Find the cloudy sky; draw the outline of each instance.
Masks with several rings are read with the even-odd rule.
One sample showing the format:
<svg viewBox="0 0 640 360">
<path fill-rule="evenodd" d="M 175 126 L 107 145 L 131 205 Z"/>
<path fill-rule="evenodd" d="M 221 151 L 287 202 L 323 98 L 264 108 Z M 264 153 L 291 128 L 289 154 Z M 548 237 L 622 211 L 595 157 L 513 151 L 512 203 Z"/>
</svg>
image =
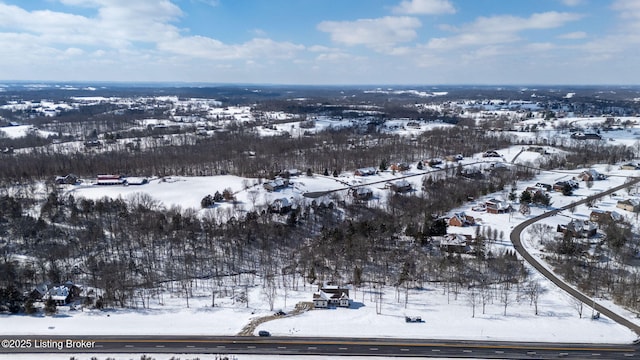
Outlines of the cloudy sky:
<svg viewBox="0 0 640 360">
<path fill-rule="evenodd" d="M 288 84 L 640 84 L 640 0 L 26 0 L 0 0 L 0 80 L 103 81 L 132 81 Z"/>
</svg>

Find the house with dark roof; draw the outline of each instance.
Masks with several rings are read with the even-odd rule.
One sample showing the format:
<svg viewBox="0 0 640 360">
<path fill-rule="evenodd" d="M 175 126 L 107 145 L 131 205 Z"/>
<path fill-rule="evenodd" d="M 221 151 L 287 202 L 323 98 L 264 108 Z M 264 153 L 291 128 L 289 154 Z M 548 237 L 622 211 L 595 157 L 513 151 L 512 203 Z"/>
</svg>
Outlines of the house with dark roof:
<svg viewBox="0 0 640 360">
<path fill-rule="evenodd" d="M 572 219 L 570 222 L 565 225 L 561 224 L 557 226 L 557 232 L 560 232 L 564 234 L 569 234 L 574 237 L 579 238 L 583 238 L 590 237 L 594 236 L 597 232 L 597 225 L 591 221 L 585 220 Z"/>
<path fill-rule="evenodd" d="M 349 289 L 345 287 L 342 287 L 325 283 L 319 287 L 318 291 L 313 294 L 313 303 L 315 308 L 343 307 L 350 308 L 351 300 L 349 297 Z"/>
<path fill-rule="evenodd" d="M 403 179 L 390 184 L 390 189 L 393 191 L 397 193 L 403 193 L 408 192 L 412 190 L 412 185 L 407 180 Z"/>
<path fill-rule="evenodd" d="M 289 180 L 285 179 L 278 178 L 271 181 L 267 182 L 263 184 L 263 188 L 270 192 L 272 192 L 280 190 L 286 188 L 289 184 Z"/>
<path fill-rule="evenodd" d="M 370 188 L 361 186 L 360 187 L 354 188 L 351 189 L 351 193 L 354 198 L 354 199 L 364 201 L 370 200 L 373 196 L 373 192 Z"/>
</svg>

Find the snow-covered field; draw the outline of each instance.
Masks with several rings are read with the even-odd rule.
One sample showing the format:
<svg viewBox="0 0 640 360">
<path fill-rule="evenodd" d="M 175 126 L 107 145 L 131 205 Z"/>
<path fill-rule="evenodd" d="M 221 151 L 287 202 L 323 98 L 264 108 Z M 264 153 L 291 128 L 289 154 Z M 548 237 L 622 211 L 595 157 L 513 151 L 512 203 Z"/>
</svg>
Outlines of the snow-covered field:
<svg viewBox="0 0 640 360">
<path fill-rule="evenodd" d="M 535 315 L 533 307 L 525 296 L 516 300 L 515 290 L 506 311 L 501 303 L 488 304 L 484 313 L 479 306 L 473 316 L 466 289 L 456 296 L 431 283 L 422 289 L 409 289 L 406 305 L 404 291 L 389 287 L 383 288 L 381 314 L 376 312 L 377 304 L 370 288 L 352 289 L 353 306 L 349 309 L 313 310 L 296 316 L 280 318 L 262 324 L 255 330 L 267 330 L 277 336 L 342 336 L 531 341 L 598 343 L 628 343 L 636 339 L 636 334 L 606 318 L 591 321 L 590 310 L 586 303 L 583 317 L 579 318 L 573 299 L 534 272 L 533 277 L 537 279 L 545 290 L 539 301 L 539 315 Z M 124 309 L 71 311 L 62 307 L 56 316 L 16 316 L 0 315 L 0 334 L 9 335 L 84 335 L 111 334 L 122 335 L 151 334 L 235 335 L 254 318 L 273 314 L 260 286 L 249 286 L 248 304 L 233 301 L 232 297 L 216 297 L 216 306 L 211 308 L 211 291 L 208 284 L 202 283 L 187 306 L 186 299 L 165 294 L 162 299 L 152 299 L 146 309 Z M 106 197 L 129 199 L 137 193 L 146 193 L 165 207 L 193 208 L 203 215 L 209 212 L 247 212 L 255 206 L 264 206 L 279 198 L 291 199 L 300 203 L 312 200 L 302 197 L 304 193 L 342 189 L 349 185 L 368 185 L 374 192 L 373 204 L 384 204 L 389 192 L 384 185 L 405 177 L 419 192 L 423 174 L 433 169 L 417 170 L 415 162 L 407 173 L 386 171 L 364 178 L 346 172 L 336 178 L 317 175 L 309 177 L 303 175 L 292 178 L 293 185 L 276 192 L 267 192 L 257 180 L 232 176 L 151 178 L 149 184 L 138 186 L 97 186 L 88 181 L 78 186 L 69 186 L 66 190 L 75 197 L 98 198 Z M 528 217 L 519 213 L 496 215 L 473 211 L 472 207 L 486 199 L 477 199 L 451 213 L 463 211 L 476 218 L 481 226 L 489 227 L 505 234 L 504 239 L 491 245 L 493 252 L 513 248 L 507 234 L 517 224 L 546 210 L 533 206 Z M 552 207 L 559 207 L 587 196 L 623 183 L 627 176 L 640 176 L 640 171 L 619 170 L 618 166 L 596 166 L 596 170 L 609 175 L 607 180 L 595 182 L 590 189 L 583 185 L 570 198 L 552 192 Z M 463 162 L 503 162 L 534 163 L 543 155 L 515 146 L 497 151 L 503 157 L 486 159 L 477 154 Z M 290 312 L 299 301 L 309 301 L 316 287 L 308 285 L 296 291 L 278 289 L 275 309 Z M 560 180 L 568 180 L 582 170 L 543 172 L 534 180 L 517 184 L 517 193 L 539 182 L 552 184 Z M 219 203 L 210 209 L 200 209 L 202 197 L 228 188 L 236 195 L 237 203 Z M 632 145 L 638 142 L 637 128 L 607 132 L 608 142 Z M 574 210 L 546 220 L 550 226 L 568 222 L 569 218 L 586 218 L 591 210 L 581 205 Z M 628 195 L 619 194 L 598 203 L 600 209 L 613 211 L 617 199 Z M 292 131 L 294 136 L 304 133 L 297 122 L 277 126 L 277 131 Z M 411 136 L 436 125 L 421 125 L 420 129 L 403 129 L 404 135 Z M 449 227 L 449 233 L 475 233 L 475 227 L 459 228 Z M 526 237 L 525 245 L 535 253 L 541 245 Z M 405 315 L 422 317 L 423 323 L 405 323 Z M 333 120 L 317 119 L 317 127 L 331 127 Z M 335 195 L 325 195 L 315 201 L 332 201 Z M 508 190 L 488 196 L 507 198 Z M 544 131 L 545 136 L 559 136 L 555 130 Z M 344 199 L 348 194 L 345 189 L 335 193 Z M 119 358 L 139 358 L 139 355 L 123 355 Z M 403 128 L 406 124 L 399 122 L 391 125 Z M 530 133 L 522 133 L 522 137 L 537 136 Z M 242 354 L 238 359 L 254 359 Z M 608 299 L 598 299 L 599 303 L 608 303 Z M 30 359 L 12 355 L 11 359 Z M 610 305 L 622 313 L 626 310 Z M 589 120 L 580 120 L 586 126 Z"/>
<path fill-rule="evenodd" d="M 554 286 L 544 283 L 546 290 L 539 300 L 539 315 L 534 315 L 534 309 L 524 295 L 517 301 L 513 291 L 513 303 L 508 305 L 505 317 L 503 304 L 497 302 L 487 305 L 484 315 L 478 304 L 474 316 L 465 290 L 456 295 L 446 293 L 442 287 L 429 285 L 423 289 L 410 289 L 406 306 L 404 289 L 384 288 L 381 313 L 377 315 L 375 297 L 369 288 L 355 289 L 352 293 L 353 303 L 350 309 L 311 310 L 296 316 L 284 317 L 261 324 L 256 330 L 267 330 L 277 336 L 339 336 L 442 339 L 504 340 L 596 343 L 629 343 L 637 337 L 631 332 L 607 319 L 592 320 L 587 316 L 580 319 L 570 298 Z M 216 297 L 216 306 L 211 308 L 211 294 L 205 285 L 199 295 L 189 300 L 189 309 L 184 298 L 164 296 L 161 303 L 153 299 L 147 309 L 82 310 L 71 311 L 61 306 L 56 316 L 18 316 L 0 315 L 1 335 L 98 335 L 102 334 L 125 335 L 147 334 L 152 335 L 236 335 L 251 319 L 273 314 L 259 286 L 249 287 L 249 304 L 234 302 L 229 298 Z M 316 287 L 307 285 L 306 289 L 288 290 L 285 298 L 284 290 L 279 289 L 274 309 L 282 309 L 286 312 L 291 311 L 296 303 L 310 300 Z M 405 323 L 405 315 L 422 317 L 423 323 Z"/>
<path fill-rule="evenodd" d="M 590 320 L 588 307 L 584 310 L 586 317 L 580 318 L 571 299 L 545 279 L 539 278 L 544 290 L 539 302 L 539 315 L 534 315 L 534 310 L 525 296 L 516 300 L 515 290 L 504 316 L 504 305 L 498 302 L 487 305 L 485 313 L 477 306 L 474 318 L 466 291 L 462 291 L 456 296 L 431 283 L 422 289 L 410 289 L 405 306 L 405 291 L 389 287 L 383 289 L 381 313 L 377 314 L 375 297 L 369 288 L 353 289 L 351 296 L 355 302 L 350 309 L 312 310 L 297 316 L 282 318 L 264 323 L 255 330 L 267 330 L 275 335 L 298 336 L 344 336 L 495 340 L 544 341 L 595 343 L 627 343 L 636 339 L 636 334 L 608 319 Z M 211 291 L 206 282 L 197 286 L 196 297 L 189 299 L 188 309 L 185 299 L 165 294 L 162 299 L 152 299 L 147 309 L 128 309 L 71 311 L 61 308 L 56 317 L 0 315 L 0 334 L 76 334 L 80 335 L 103 334 L 164 334 L 235 335 L 253 318 L 272 314 L 260 286 L 249 286 L 249 304 L 235 302 L 229 297 L 216 297 L 216 306 L 211 308 Z M 344 173 L 338 178 L 319 176 L 308 177 L 304 175 L 293 179 L 294 186 L 278 192 L 269 193 L 252 180 L 233 176 L 153 179 L 149 184 L 140 186 L 110 186 L 82 185 L 68 188 L 75 197 L 99 198 L 104 196 L 126 198 L 137 192 L 146 192 L 167 207 L 176 206 L 198 208 L 202 197 L 229 188 L 236 192 L 240 206 L 246 210 L 252 206 L 250 191 L 258 192 L 255 201 L 262 204 L 279 197 L 300 198 L 304 192 L 344 188 L 346 183 L 382 182 L 371 186 L 381 201 L 388 191 L 383 189 L 384 183 L 403 175 L 386 172 L 362 178 Z M 477 218 L 480 224 L 505 233 L 505 239 L 492 245 L 494 251 L 512 248 L 507 236 L 514 225 L 545 210 L 534 207 L 527 218 L 519 213 L 496 215 L 471 211 L 472 203 L 453 211 L 464 211 Z M 623 183 L 626 177 L 640 172 L 602 166 L 597 169 L 612 176 L 604 181 L 595 182 L 591 190 L 583 186 L 570 198 L 551 192 L 553 206 L 560 206 L 585 196 Z M 275 307 L 289 313 L 299 301 L 309 301 L 316 287 L 308 285 L 296 291 L 278 289 Z M 580 171 L 543 173 L 529 183 L 518 184 L 519 191 L 538 182 L 550 183 L 576 175 Z M 422 317 L 424 323 L 405 323 L 405 315 Z M 520 152 L 515 148 L 498 150 L 508 158 Z M 449 233 L 474 231 L 473 227 L 461 228 L 449 227 Z M 572 216 L 581 217 L 586 209 L 579 208 Z M 535 158 L 534 154 L 522 153 L 523 159 Z M 506 191 L 492 196 L 507 196 Z M 416 176 L 416 186 L 422 177 Z M 232 204 L 221 204 L 230 209 Z M 218 211 L 214 208 L 200 211 Z"/>
</svg>

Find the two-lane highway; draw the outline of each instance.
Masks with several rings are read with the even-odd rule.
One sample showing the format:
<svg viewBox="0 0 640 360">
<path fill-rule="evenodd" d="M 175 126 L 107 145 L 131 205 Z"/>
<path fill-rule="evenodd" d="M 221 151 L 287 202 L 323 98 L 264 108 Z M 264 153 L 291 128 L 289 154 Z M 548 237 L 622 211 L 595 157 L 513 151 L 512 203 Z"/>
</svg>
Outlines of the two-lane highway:
<svg viewBox="0 0 640 360">
<path fill-rule="evenodd" d="M 11 348 L 3 346 L 0 353 L 58 353 L 63 354 L 86 353 L 130 353 L 207 354 L 251 354 L 274 355 L 367 356 L 462 358 L 480 358 L 519 359 L 527 358 L 550 359 L 563 357 L 586 359 L 608 359 L 637 357 L 636 345 L 602 345 L 582 344 L 494 342 L 455 340 L 392 339 L 386 338 L 324 338 L 296 337 L 237 337 L 179 336 L 29 336 L 3 337 L 22 345 Z M 66 346 L 73 343 L 82 344 L 91 344 L 90 348 Z M 28 340 L 30 346 L 25 346 Z"/>
</svg>

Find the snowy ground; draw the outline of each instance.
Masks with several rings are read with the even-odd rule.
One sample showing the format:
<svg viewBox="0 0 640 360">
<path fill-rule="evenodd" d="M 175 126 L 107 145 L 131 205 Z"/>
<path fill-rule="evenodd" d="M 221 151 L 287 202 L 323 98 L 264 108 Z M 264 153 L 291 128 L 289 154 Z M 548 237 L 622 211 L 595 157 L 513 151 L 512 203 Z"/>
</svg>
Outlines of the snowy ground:
<svg viewBox="0 0 640 360">
<path fill-rule="evenodd" d="M 539 302 L 539 315 L 534 315 L 534 309 L 524 296 L 517 301 L 515 290 L 505 316 L 503 303 L 487 304 L 485 314 L 479 305 L 474 318 L 465 290 L 456 296 L 445 292 L 442 287 L 430 285 L 420 290 L 410 288 L 406 308 L 404 289 L 398 293 L 391 287 L 384 288 L 381 314 L 377 314 L 373 289 L 364 288 L 352 290 L 353 305 L 348 309 L 312 310 L 297 316 L 287 317 L 263 323 L 256 331 L 264 329 L 277 336 L 343 336 L 405 338 L 542 341 L 593 343 L 628 343 L 637 338 L 632 332 L 607 319 L 593 320 L 579 317 L 570 298 L 550 283 L 543 282 L 546 289 Z M 199 284 L 199 296 L 189 299 L 189 309 L 184 298 L 164 296 L 161 305 L 159 299 L 152 299 L 147 309 L 130 309 L 70 311 L 62 306 L 56 316 L 20 316 L 0 315 L 0 335 L 92 335 L 105 334 L 128 335 L 146 334 L 217 335 L 235 335 L 253 318 L 273 314 L 259 286 L 249 287 L 249 306 L 221 297 L 216 297 L 216 307 L 211 307 L 211 294 L 207 284 Z M 279 288 L 274 309 L 282 309 L 289 313 L 297 302 L 310 300 L 315 287 L 307 285 L 306 289 L 284 291 Z M 405 323 L 405 315 L 422 317 L 424 323 Z"/>
<path fill-rule="evenodd" d="M 455 297 L 436 285 L 427 285 L 423 290 L 411 289 L 405 307 L 403 290 L 397 295 L 395 288 L 384 288 L 381 314 L 376 314 L 376 305 L 369 289 L 357 289 L 351 294 L 355 305 L 350 309 L 314 310 L 295 317 L 278 319 L 260 325 L 256 331 L 264 329 L 278 336 L 343 336 L 532 341 L 599 343 L 628 343 L 636 339 L 636 334 L 606 318 L 591 321 L 589 308 L 585 307 L 586 317 L 580 319 L 571 298 L 541 277 L 540 282 L 546 291 L 539 300 L 539 315 L 535 315 L 528 299 L 523 298 L 508 305 L 506 316 L 501 303 L 488 304 L 484 315 L 479 307 L 474 318 L 465 290 Z M 161 334 L 202 335 L 236 335 L 252 318 L 272 314 L 259 286 L 249 287 L 249 305 L 232 301 L 230 297 L 216 297 L 216 307 L 211 308 L 211 291 L 203 283 L 196 297 L 189 300 L 189 309 L 184 298 L 176 298 L 166 294 L 162 300 L 152 299 L 148 309 L 130 309 L 70 311 L 62 308 L 55 317 L 0 315 L 0 334 L 29 335 Z M 368 177 L 357 177 L 348 172 L 337 178 L 318 175 L 293 177 L 293 186 L 278 192 L 266 192 L 256 180 L 231 176 L 152 179 L 149 184 L 141 186 L 98 186 L 87 183 L 66 189 L 76 197 L 99 198 L 106 196 L 128 198 L 137 193 L 147 193 L 166 207 L 196 208 L 201 214 L 212 211 L 248 211 L 254 206 L 263 206 L 278 198 L 285 197 L 301 202 L 310 200 L 301 196 L 307 192 L 341 189 L 348 185 L 368 185 L 374 192 L 373 204 L 383 204 L 389 193 L 383 186 L 406 175 L 417 175 L 407 179 L 419 190 L 423 174 L 431 169 L 417 171 L 415 162 L 412 169 L 405 173 L 384 172 Z M 478 219 L 479 224 L 505 233 L 504 239 L 495 243 L 492 250 L 513 249 L 507 237 L 514 225 L 545 210 L 533 206 L 530 215 L 525 217 L 519 213 L 496 215 L 472 211 L 473 202 L 451 212 L 464 211 Z M 590 190 L 584 185 L 569 198 L 552 192 L 552 207 L 559 207 L 589 195 L 623 183 L 627 176 L 639 176 L 639 171 L 620 170 L 615 166 L 597 166 L 598 171 L 611 175 L 608 180 L 595 182 Z M 467 163 L 480 161 L 535 162 L 542 155 L 515 146 L 497 150 L 503 158 L 484 159 L 479 155 L 463 160 Z M 297 291 L 278 291 L 275 308 L 290 312 L 297 302 L 310 300 L 315 287 L 308 286 Z M 229 188 L 237 195 L 237 204 L 216 204 L 213 209 L 199 209 L 202 197 Z M 578 171 L 542 172 L 535 180 L 517 184 L 517 193 L 538 182 L 553 184 L 557 181 L 571 179 Z M 589 210 L 585 207 L 578 207 L 575 212 L 551 218 L 550 222 L 568 222 L 570 217 L 586 217 Z M 475 233 L 475 227 L 459 228 L 449 227 L 449 233 Z M 614 209 L 616 198 L 612 197 L 598 204 L 603 209 Z M 404 315 L 421 316 L 423 323 L 409 324 L 404 322 Z M 508 190 L 487 197 L 508 197 Z M 323 196 L 317 201 L 330 201 L 332 196 Z M 337 195 L 346 198 L 346 191 L 342 190 Z M 540 248 L 535 244 L 528 244 L 533 249 Z M 239 359 L 253 359 L 243 355 Z"/>
<path fill-rule="evenodd" d="M 636 338 L 635 334 L 607 319 L 594 320 L 579 317 L 570 298 L 545 279 L 539 279 L 546 291 L 539 300 L 540 315 L 536 316 L 527 299 L 523 298 L 508 305 L 506 316 L 502 303 L 489 304 L 484 315 L 479 307 L 474 318 L 464 290 L 454 298 L 437 285 L 428 285 L 422 290 L 410 289 L 406 308 L 404 302 L 404 291 L 397 295 L 395 288 L 384 288 L 382 314 L 376 314 L 376 304 L 368 289 L 357 289 L 350 295 L 355 299 L 352 309 L 314 310 L 295 317 L 279 319 L 262 324 L 257 328 L 268 330 L 275 335 L 306 336 L 348 336 L 496 340 L 543 341 L 598 343 L 628 343 Z M 225 297 L 216 297 L 216 307 L 211 308 L 211 293 L 206 284 L 201 284 L 199 297 L 190 299 L 188 309 L 185 299 L 166 296 L 161 300 L 152 298 L 149 309 L 97 311 L 67 311 L 63 309 L 55 317 L 10 316 L 0 315 L 0 334 L 83 334 L 164 334 L 235 335 L 254 317 L 272 314 L 259 286 L 249 288 L 249 307 Z M 230 187 L 239 199 L 234 211 L 250 209 L 255 201 L 257 206 L 281 197 L 300 199 L 305 192 L 344 188 L 346 184 L 370 184 L 379 202 L 383 203 L 388 193 L 383 184 L 408 174 L 419 175 L 411 179 L 419 189 L 422 175 L 415 167 L 406 174 L 387 172 L 364 178 L 343 173 L 339 178 L 319 176 L 293 178 L 294 186 L 280 192 L 268 193 L 254 180 L 232 176 L 153 179 L 150 184 L 139 186 L 109 186 L 81 185 L 68 189 L 76 197 L 100 198 L 104 196 L 128 198 L 137 192 L 146 192 L 166 207 L 177 206 L 195 208 L 202 212 L 233 208 L 232 204 L 219 204 L 213 209 L 199 210 L 202 197 Z M 497 215 L 471 211 L 472 202 L 454 211 L 464 211 L 477 218 L 479 224 L 504 233 L 504 239 L 495 243 L 492 250 L 497 252 L 513 248 L 507 237 L 514 225 L 544 211 L 534 207 L 528 218 L 518 213 Z M 603 166 L 596 169 L 611 176 L 607 181 L 595 182 L 590 190 L 583 185 L 574 196 L 566 197 L 551 192 L 553 205 L 558 207 L 587 195 L 621 184 L 627 176 L 640 173 Z M 295 292 L 290 290 L 285 294 L 280 288 L 275 308 L 289 312 L 298 301 L 310 301 L 314 286 Z M 581 171 L 567 172 L 544 172 L 529 183 L 518 184 L 518 195 L 527 186 L 540 182 L 553 183 L 562 179 L 569 179 Z M 521 146 L 497 151 L 509 162 L 520 152 Z M 518 156 L 518 161 L 536 159 L 540 154 L 525 151 Z M 406 324 L 404 315 L 421 316 L 425 323 Z M 475 227 L 458 228 L 450 227 L 449 233 L 475 233 Z M 478 156 L 464 161 L 489 161 Z M 504 192 L 490 195 L 506 198 L 508 194 Z M 554 218 L 567 220 L 569 215 Z M 571 216 L 585 216 L 578 212 Z"/>
</svg>

